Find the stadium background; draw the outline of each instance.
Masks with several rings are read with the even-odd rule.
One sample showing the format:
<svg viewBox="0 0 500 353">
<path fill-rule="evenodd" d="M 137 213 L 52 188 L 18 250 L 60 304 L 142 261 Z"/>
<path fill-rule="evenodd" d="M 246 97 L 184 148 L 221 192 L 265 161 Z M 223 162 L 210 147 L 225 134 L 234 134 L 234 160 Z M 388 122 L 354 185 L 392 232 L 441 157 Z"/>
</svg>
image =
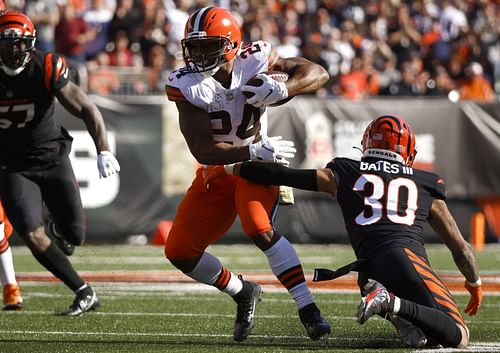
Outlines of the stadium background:
<svg viewBox="0 0 500 353">
<path fill-rule="evenodd" d="M 327 85 L 314 96 L 296 98 L 286 105 L 270 109 L 270 134 L 294 139 L 300 150 L 292 165 L 298 167 L 321 167 L 334 155 L 360 156 L 353 146 L 359 146 L 362 131 L 369 120 L 383 113 L 396 113 L 409 120 L 418 134 L 418 166 L 437 172 L 445 178 L 449 192 L 449 204 L 465 237 L 470 238 L 472 221 L 486 217 L 486 242 L 498 242 L 500 235 L 500 84 L 499 5 L 492 1 L 426 1 L 368 0 L 320 1 L 308 0 L 286 1 L 244 1 L 72 0 L 26 1 L 6 1 L 7 8 L 24 11 L 33 18 L 38 31 L 37 46 L 41 49 L 55 50 L 69 57 L 77 81 L 100 107 L 110 131 L 110 139 L 122 167 L 121 174 L 105 180 L 99 180 L 95 166 L 95 149 L 82 124 L 57 107 L 57 117 L 75 138 L 72 157 L 88 218 L 88 241 L 93 243 L 134 241 L 145 237 L 130 237 L 143 234 L 150 240 L 159 223 L 173 218 L 178 201 L 191 181 L 196 163 L 190 155 L 178 129 L 176 108 L 163 95 L 163 81 L 170 70 L 183 64 L 179 44 L 188 14 L 201 6 L 218 5 L 231 8 L 240 17 L 245 40 L 264 39 L 273 44 L 282 56 L 303 56 L 324 66 L 332 76 Z M 294 242 L 347 242 L 338 205 L 325 196 L 295 191 L 295 207 L 281 207 L 276 226 Z M 246 241 L 237 222 L 223 242 Z M 80 44 L 73 46 L 69 27 L 78 25 L 82 30 Z M 426 241 L 438 241 L 432 232 L 426 228 Z"/>
</svg>

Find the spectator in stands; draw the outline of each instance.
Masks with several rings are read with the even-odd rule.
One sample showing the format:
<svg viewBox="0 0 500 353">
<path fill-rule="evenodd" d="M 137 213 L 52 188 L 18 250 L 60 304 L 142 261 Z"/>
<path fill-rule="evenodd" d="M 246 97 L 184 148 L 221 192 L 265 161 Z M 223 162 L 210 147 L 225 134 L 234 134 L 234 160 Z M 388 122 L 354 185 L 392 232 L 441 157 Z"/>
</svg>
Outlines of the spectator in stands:
<svg viewBox="0 0 500 353">
<path fill-rule="evenodd" d="M 55 36 L 55 28 L 60 20 L 59 8 L 58 7 L 57 0 L 38 0 L 34 1 L 28 1 L 24 11 L 32 20 L 37 30 L 37 40 L 34 46 L 38 49 L 48 51 L 55 51 L 55 46 L 54 42 Z"/>
<path fill-rule="evenodd" d="M 126 32 L 121 30 L 116 32 L 112 42 L 108 44 L 110 49 L 107 53 L 109 60 L 109 66 L 130 67 L 137 65 L 137 60 L 134 60 L 135 56 L 133 52 L 129 48 L 129 39 Z"/>
<path fill-rule="evenodd" d="M 481 65 L 477 62 L 472 62 L 465 68 L 465 79 L 459 83 L 459 89 L 460 99 L 467 100 L 486 101 L 486 102 L 494 100 L 494 94 L 490 82 L 483 77 L 483 69 Z"/>
<path fill-rule="evenodd" d="M 460 34 L 469 31 L 467 18 L 464 12 L 455 6 L 455 1 L 443 1 L 441 5 L 442 9 L 439 21 L 440 21 L 441 32 L 442 38 L 446 41 L 452 41 L 458 38 Z"/>
<path fill-rule="evenodd" d="M 453 81 L 447 71 L 443 66 L 438 66 L 435 69 L 435 73 L 433 81 L 432 79 L 433 85 L 430 86 L 429 94 L 435 96 L 448 96 L 450 92 L 455 89 L 455 85 Z"/>
<path fill-rule="evenodd" d="M 85 57 L 84 44 L 96 37 L 96 31 L 89 28 L 87 24 L 81 16 L 77 16 L 72 1 L 68 1 L 65 5 L 61 6 L 61 20 L 55 28 L 55 50 L 69 59 L 84 63 L 86 59 Z"/>
<path fill-rule="evenodd" d="M 85 43 L 85 55 L 87 59 L 91 59 L 96 55 L 104 50 L 109 39 L 108 32 L 115 9 L 114 6 L 110 6 L 105 0 L 91 0 L 89 9 L 85 10 L 83 17 L 84 20 L 90 28 L 94 29 L 96 34 L 93 39 Z"/>
<path fill-rule="evenodd" d="M 327 68 L 334 81 L 339 79 L 338 75 L 350 73 L 352 60 L 356 57 L 366 61 L 366 54 L 371 56 L 372 64 L 363 66 L 364 75 L 379 78 L 379 94 L 400 95 L 407 88 L 403 82 L 398 82 L 402 74 L 406 76 L 406 84 L 409 84 L 409 70 L 403 68 L 406 62 L 413 61 L 416 52 L 424 66 L 415 72 L 414 88 L 409 90 L 408 94 L 426 95 L 445 94 L 438 86 L 438 76 L 435 71 L 436 66 L 442 66 L 455 85 L 463 79 L 465 67 L 474 60 L 482 65 L 485 78 L 500 88 L 500 47 L 498 43 L 497 7 L 490 1 L 475 2 L 452 0 L 399 1 L 383 0 L 306 1 L 302 0 L 286 1 L 266 1 L 230 0 L 219 3 L 234 10 L 236 19 L 241 22 L 245 41 L 267 40 L 285 56 L 299 55 L 318 63 Z M 107 9 L 108 18 L 112 16 L 108 33 L 110 39 L 120 30 L 126 31 L 130 42 L 130 50 L 141 53 L 143 61 L 147 61 L 150 50 L 158 44 L 167 48 L 166 60 L 175 64 L 180 57 L 180 40 L 184 33 L 184 24 L 187 16 L 199 7 L 213 5 L 209 0 L 89 0 Z M 94 10 L 86 8 L 85 0 L 67 0 L 88 16 Z M 35 4 L 49 2 L 36 0 L 27 2 L 26 9 L 31 11 Z M 440 83 L 447 80 L 445 73 L 439 72 Z M 110 8 L 117 2 L 116 10 L 110 15 Z M 59 42 L 64 41 L 69 33 L 63 33 Z M 71 46 L 63 46 L 63 50 L 76 50 Z M 431 86 L 421 88 L 422 84 Z"/>
<path fill-rule="evenodd" d="M 397 10 L 397 15 L 391 19 L 391 22 L 389 28 L 387 41 L 392 50 L 396 55 L 398 59 L 398 63 L 402 63 L 408 59 L 408 54 L 413 51 L 417 51 L 421 43 L 421 35 L 415 28 L 407 5 L 402 3 Z"/>
<path fill-rule="evenodd" d="M 107 96 L 107 95 L 120 92 L 120 80 L 118 72 L 110 68 L 109 63 L 109 56 L 104 52 L 97 54 L 93 60 L 87 62 L 87 69 L 92 73 L 89 77 L 89 90 L 101 96 Z"/>
<path fill-rule="evenodd" d="M 142 16 L 142 8 L 138 6 L 134 6 L 134 0 L 117 0 L 117 6 L 109 26 L 108 34 L 110 38 L 115 38 L 115 34 L 119 31 L 125 31 L 131 44 L 138 43 L 140 36 L 140 28 Z"/>
<path fill-rule="evenodd" d="M 401 71 L 401 81 L 394 83 L 389 87 L 389 91 L 391 95 L 400 96 L 417 96 L 422 95 L 421 87 L 419 87 L 417 79 L 418 79 L 416 71 L 411 62 L 407 61 L 403 63 Z"/>
<path fill-rule="evenodd" d="M 352 62 L 351 71 L 346 74 L 342 74 L 340 77 L 340 88 L 342 97 L 351 100 L 358 101 L 363 99 L 367 97 L 369 89 L 368 80 L 363 70 L 363 64 L 361 58 L 355 57 Z"/>
<path fill-rule="evenodd" d="M 150 92 L 164 92 L 164 87 L 166 76 L 166 70 L 170 68 L 167 65 L 166 52 L 164 47 L 158 44 L 154 44 L 150 49 L 147 57 L 146 66 L 148 69 L 148 75 Z"/>
<path fill-rule="evenodd" d="M 166 46 L 168 42 L 168 25 L 165 8 L 162 2 L 157 0 L 144 0 L 144 12 L 141 26 L 142 32 L 140 36 L 140 45 L 144 62 L 146 62 L 148 53 L 152 46 L 158 44 Z"/>
<path fill-rule="evenodd" d="M 379 95 L 396 95 L 398 91 L 398 87 L 402 79 L 400 71 L 396 69 L 396 64 L 397 60 L 394 54 L 393 56 L 389 58 L 382 61 L 379 70 Z"/>
<path fill-rule="evenodd" d="M 346 26 L 341 26 L 341 29 L 333 28 L 331 32 L 330 39 L 332 42 L 332 48 L 340 54 L 342 59 L 339 71 L 343 74 L 349 73 L 351 70 L 351 63 L 356 54 L 356 53 L 351 43 L 351 37 L 349 31 L 344 27 Z"/>
</svg>

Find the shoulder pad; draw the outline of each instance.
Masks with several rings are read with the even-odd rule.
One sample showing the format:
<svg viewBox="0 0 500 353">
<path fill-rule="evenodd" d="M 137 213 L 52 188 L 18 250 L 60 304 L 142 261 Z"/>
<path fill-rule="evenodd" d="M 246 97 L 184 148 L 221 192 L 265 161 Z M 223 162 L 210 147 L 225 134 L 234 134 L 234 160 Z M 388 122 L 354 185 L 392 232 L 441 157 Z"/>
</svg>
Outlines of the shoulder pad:
<svg viewBox="0 0 500 353">
<path fill-rule="evenodd" d="M 188 83 L 186 79 L 192 72 L 188 69 L 184 67 L 184 68 L 177 69 L 171 72 L 169 76 L 167 77 L 165 85 L 165 91 L 169 100 L 176 101 L 187 100 L 182 92 L 182 87 Z"/>
</svg>

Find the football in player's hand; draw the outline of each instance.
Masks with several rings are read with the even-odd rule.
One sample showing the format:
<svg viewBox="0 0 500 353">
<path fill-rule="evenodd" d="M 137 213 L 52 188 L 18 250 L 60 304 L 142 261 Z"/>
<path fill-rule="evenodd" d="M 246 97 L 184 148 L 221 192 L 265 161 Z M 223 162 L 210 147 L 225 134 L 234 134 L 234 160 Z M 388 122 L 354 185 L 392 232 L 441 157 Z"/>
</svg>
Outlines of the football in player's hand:
<svg viewBox="0 0 500 353">
<path fill-rule="evenodd" d="M 275 80 L 282 82 L 284 82 L 288 80 L 289 76 L 287 73 L 279 71 L 267 71 L 269 72 L 265 72 L 261 73 L 264 74 L 270 77 Z M 262 79 L 256 77 L 257 75 L 248 80 L 245 85 L 248 85 L 258 87 L 262 85 L 263 83 Z M 277 106 L 282 104 L 290 100 L 293 97 L 289 97 L 273 104 L 270 106 Z M 243 91 L 244 96 L 247 98 L 251 98 L 254 94 L 253 92 L 245 91 Z"/>
</svg>

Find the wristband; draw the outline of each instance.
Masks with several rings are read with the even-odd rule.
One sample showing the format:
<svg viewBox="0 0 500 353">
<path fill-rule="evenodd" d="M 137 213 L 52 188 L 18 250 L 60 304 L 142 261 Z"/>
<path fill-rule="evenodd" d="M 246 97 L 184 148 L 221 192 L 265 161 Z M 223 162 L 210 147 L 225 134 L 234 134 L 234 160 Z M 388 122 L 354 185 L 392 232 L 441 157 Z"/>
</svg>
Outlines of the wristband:
<svg viewBox="0 0 500 353">
<path fill-rule="evenodd" d="M 473 287 L 477 287 L 482 285 L 482 282 L 480 278 L 478 278 L 478 280 L 474 282 L 471 282 L 467 281 L 467 285 L 468 284 Z"/>
<path fill-rule="evenodd" d="M 224 165 L 224 170 L 227 175 L 234 175 L 234 169 L 235 163 L 232 164 Z"/>
</svg>

